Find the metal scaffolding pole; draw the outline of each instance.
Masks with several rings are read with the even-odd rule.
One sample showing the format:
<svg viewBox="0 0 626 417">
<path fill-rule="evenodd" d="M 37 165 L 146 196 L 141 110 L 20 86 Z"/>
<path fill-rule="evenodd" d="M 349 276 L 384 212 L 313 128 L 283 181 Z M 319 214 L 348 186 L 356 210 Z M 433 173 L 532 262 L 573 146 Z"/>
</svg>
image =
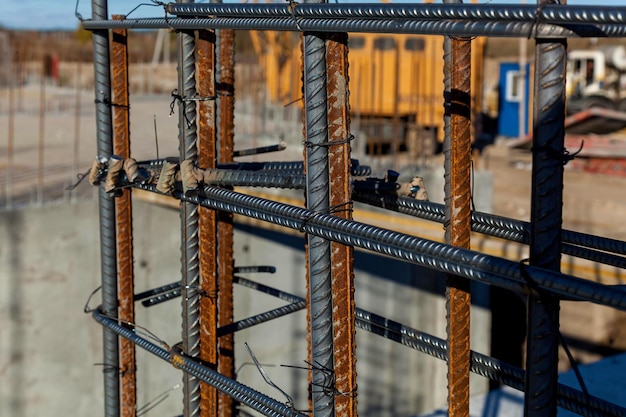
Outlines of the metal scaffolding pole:
<svg viewBox="0 0 626 417">
<path fill-rule="evenodd" d="M 111 109 L 111 90 L 109 48 L 109 30 L 98 30 L 93 32 L 95 105 L 96 109 L 96 129 L 98 158 L 108 159 L 113 153 L 112 114 Z M 116 218 L 115 200 L 106 193 L 102 185 L 99 190 L 100 236 L 101 259 L 102 301 L 102 312 L 116 319 L 118 306 L 117 293 Z M 104 327 L 103 332 L 103 362 L 108 369 L 114 369 L 114 372 L 104 372 L 104 395 L 105 417 L 118 417 L 120 413 L 119 354 L 119 342 L 117 334 Z M 94 21 L 108 19 L 107 0 L 92 0 L 92 17 Z"/>
<path fill-rule="evenodd" d="M 180 210 L 181 224 L 181 272 L 183 293 L 182 302 L 182 342 L 183 352 L 190 357 L 198 357 L 200 353 L 200 284 L 198 218 L 198 206 L 182 201 Z M 179 31 L 177 35 L 178 43 L 178 104 L 179 144 L 180 160 L 197 161 L 196 102 L 192 99 L 196 97 L 195 66 L 195 33 L 191 31 Z M 184 406 L 183 413 L 185 417 L 198 417 L 200 413 L 200 384 L 198 378 L 186 373 L 183 377 L 183 398 Z M 189 0 L 179 0 L 177 1 L 189 3 Z"/>
<path fill-rule="evenodd" d="M 217 240 L 217 222 L 218 212 L 204 207 L 198 207 L 199 225 L 199 237 L 200 243 L 199 254 L 201 289 L 205 295 L 200 300 L 200 359 L 206 364 L 217 368 L 218 361 L 218 346 L 217 334 L 218 306 L 216 302 L 216 297 L 218 293 Z M 215 100 L 203 100 L 198 102 L 198 166 L 204 169 L 216 167 L 216 111 Z M 197 48 L 197 93 L 199 97 L 215 97 L 215 32 L 201 29 L 198 33 Z M 203 382 L 200 387 L 201 396 L 200 405 L 200 412 L 202 417 L 217 417 L 217 389 Z"/>
<path fill-rule="evenodd" d="M 129 323 L 135 323 L 134 304 L 133 234 L 131 189 L 120 190 L 121 195 L 117 199 L 117 242 L 119 275 L 118 279 L 119 317 L 122 322 Z M 112 67 L 113 100 L 115 104 L 114 121 L 114 129 L 115 133 L 114 148 L 115 154 L 127 160 L 130 156 L 129 101 L 128 76 L 128 42 L 126 29 L 114 29 L 112 37 Z M 121 417 L 134 417 L 136 413 L 136 375 L 135 344 L 123 338 L 120 342 L 121 396 Z M 124 20 L 124 15 L 113 15 L 114 19 Z"/>
<path fill-rule="evenodd" d="M 471 137 L 470 131 L 471 99 L 470 83 L 471 79 L 471 39 L 444 37 L 444 92 L 445 110 L 444 114 L 445 126 L 444 152 L 445 160 L 445 241 L 453 246 L 470 249 L 471 213 L 470 201 Z M 446 286 L 448 361 L 448 414 L 452 417 L 469 417 L 470 330 L 470 280 L 449 273 Z M 461 3 L 454 0 L 443 0 L 449 3 Z"/>
<path fill-rule="evenodd" d="M 307 186 L 306 191 L 306 205 L 312 212 L 328 212 L 330 196 L 328 157 L 328 132 L 326 58 L 325 40 L 323 34 L 306 32 L 304 36 L 304 88 L 305 122 L 305 158 Z M 313 412 L 314 417 L 331 417 L 335 411 L 332 387 L 326 387 L 328 374 L 334 374 L 333 351 L 333 327 L 330 241 L 307 233 L 307 264 L 309 296 L 309 312 L 311 359 L 311 389 Z"/>
<path fill-rule="evenodd" d="M 537 38 L 535 50 L 535 83 L 534 90 L 535 104 L 534 109 L 531 212 L 530 241 L 530 264 L 556 272 L 560 271 L 561 240 L 564 166 L 563 162 L 565 103 L 565 79 L 567 43 L 565 39 L 548 41 Z M 527 417 L 555 417 L 557 412 L 556 396 L 558 369 L 559 321 L 559 299 L 551 295 L 540 292 L 528 297 L 527 305 L 528 311 L 526 360 L 526 391 L 523 414 Z M 539 0 L 538 5 L 559 3 L 551 0 Z M 533 286 L 531 278 L 528 285 Z"/>
</svg>

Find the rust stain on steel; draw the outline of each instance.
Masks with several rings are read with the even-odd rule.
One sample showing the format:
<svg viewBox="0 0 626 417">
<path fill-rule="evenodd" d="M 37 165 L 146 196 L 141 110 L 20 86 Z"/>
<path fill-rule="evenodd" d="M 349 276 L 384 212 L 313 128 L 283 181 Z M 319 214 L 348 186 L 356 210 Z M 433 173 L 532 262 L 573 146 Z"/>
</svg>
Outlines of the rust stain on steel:
<svg viewBox="0 0 626 417">
<path fill-rule="evenodd" d="M 217 347 L 217 295 L 218 291 L 217 274 L 217 212 L 207 208 L 198 206 L 199 220 L 199 236 L 200 242 L 199 259 L 201 288 L 205 295 L 200 300 L 200 359 L 211 366 L 216 367 L 218 358 Z M 210 100 L 198 101 L 198 166 L 203 169 L 216 167 L 216 129 L 215 100 Z M 199 30 L 196 47 L 197 51 L 197 79 L 196 86 L 199 97 L 215 97 L 215 35 L 213 31 Z M 217 413 L 217 389 L 201 381 L 200 390 L 200 416 L 205 417 L 215 417 Z"/>
<path fill-rule="evenodd" d="M 327 77 L 329 142 L 340 142 L 329 147 L 330 207 L 337 207 L 336 216 L 348 219 L 352 218 L 351 207 L 352 200 L 350 182 L 351 165 L 349 136 L 350 132 L 348 76 L 348 49 L 347 45 L 348 35 L 344 33 L 332 34 L 327 42 Z M 335 399 L 335 414 L 339 417 L 356 417 L 356 362 L 355 317 L 353 260 L 353 247 L 331 242 L 331 267 L 333 307 L 333 331 L 335 382 L 337 391 L 346 395 L 338 395 Z"/>
<path fill-rule="evenodd" d="M 470 196 L 471 145 L 470 116 L 471 106 L 470 91 L 471 69 L 471 41 L 467 39 L 452 39 L 451 72 L 451 99 L 450 178 L 450 192 L 448 203 L 450 212 L 449 243 L 454 246 L 468 248 L 470 244 L 471 216 Z M 449 416 L 454 417 L 465 417 L 469 415 L 470 330 L 470 290 L 469 280 L 460 277 L 449 275 L 447 293 L 448 315 L 448 347 L 449 351 L 448 374 L 448 388 Z"/>
<path fill-rule="evenodd" d="M 116 105 L 114 109 L 114 153 L 125 159 L 130 158 L 129 104 L 127 34 L 126 29 L 113 29 L 111 54 L 112 74 L 113 101 Z M 119 306 L 118 317 L 123 322 L 134 323 L 134 282 L 132 232 L 132 205 L 130 189 L 124 189 L 116 204 L 117 209 L 116 220 L 118 260 L 118 292 Z M 120 338 L 121 396 L 121 417 L 134 417 L 136 412 L 136 370 L 135 345 L 130 341 L 124 338 Z M 114 14 L 113 19 L 122 21 L 126 16 Z"/>
<path fill-rule="evenodd" d="M 220 30 L 219 69 L 219 79 L 217 83 L 217 90 L 219 97 L 219 131 L 218 162 L 224 163 L 233 161 L 234 135 L 234 96 L 235 74 L 235 55 L 234 44 L 235 32 L 231 30 Z M 233 285 L 232 281 L 234 264 L 233 257 L 233 213 L 220 212 L 218 219 L 218 283 L 220 291 L 218 301 L 219 315 L 218 322 L 219 326 L 224 326 L 233 322 Z M 228 334 L 219 338 L 218 372 L 228 377 L 234 377 L 234 334 Z M 235 404 L 231 397 L 223 393 L 219 393 L 218 398 L 219 403 L 218 410 L 219 417 L 231 417 L 234 413 Z"/>
</svg>

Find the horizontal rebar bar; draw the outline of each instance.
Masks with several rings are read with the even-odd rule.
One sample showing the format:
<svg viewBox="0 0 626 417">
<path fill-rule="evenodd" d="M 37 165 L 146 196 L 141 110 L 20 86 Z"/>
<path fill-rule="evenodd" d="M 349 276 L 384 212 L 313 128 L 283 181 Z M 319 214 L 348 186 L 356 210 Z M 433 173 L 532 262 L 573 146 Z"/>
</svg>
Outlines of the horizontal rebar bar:
<svg viewBox="0 0 626 417">
<path fill-rule="evenodd" d="M 218 328 L 217 333 L 217 337 L 229 334 L 255 326 L 292 313 L 302 310 L 306 307 L 306 303 L 303 299 L 301 302 L 293 303 L 283 306 L 252 316 L 246 318 Z"/>
<path fill-rule="evenodd" d="M 306 416 L 280 402 L 250 388 L 238 382 L 226 377 L 188 357 L 157 345 L 138 335 L 132 330 L 125 327 L 102 313 L 96 308 L 92 313 L 93 318 L 102 325 L 158 357 L 170 363 L 185 372 L 214 387 L 253 409 L 262 413 L 267 416 L 304 417 Z"/>
<path fill-rule="evenodd" d="M 356 307 L 356 325 L 361 328 L 435 357 L 442 360 L 447 360 L 447 344 L 445 340 L 414 329 L 394 321 Z M 571 411 L 590 417 L 623 416 L 626 410 L 622 407 L 585 393 L 559 383 L 558 390 L 558 405 Z M 488 356 L 472 351 L 471 358 L 471 370 L 475 373 L 524 392 L 524 370 Z M 240 277 L 235 277 L 234 282 L 238 284 L 276 297 L 292 303 L 304 302 L 304 298 Z"/>
<path fill-rule="evenodd" d="M 553 24 L 590 23 L 624 23 L 626 19 L 626 7 L 619 7 L 602 5 L 588 6 L 579 6 L 547 5 L 541 8 L 536 5 L 490 4 L 384 4 L 377 3 L 343 4 L 326 3 L 322 4 L 298 4 L 296 8 L 288 4 L 177 4 L 169 3 L 166 12 L 178 16 L 253 17 L 287 17 L 294 16 L 298 18 L 349 18 L 353 19 L 376 18 L 389 18 L 434 19 L 521 21 L 536 21 Z"/>
<path fill-rule="evenodd" d="M 469 250 L 458 248 L 421 238 L 289 205 L 210 186 L 205 186 L 202 191 L 202 196 L 187 197 L 177 190 L 172 194 L 176 198 L 214 209 L 235 213 L 319 236 L 326 239 L 387 255 L 442 272 L 451 273 L 477 281 L 499 286 L 520 293 L 545 291 L 562 298 L 591 302 L 612 307 L 621 310 L 626 310 L 626 289 L 618 286 L 610 286 L 588 281 L 569 275 L 534 267 Z M 147 191 L 156 192 L 156 187 L 148 185 L 134 185 Z"/>
<path fill-rule="evenodd" d="M 605 238 L 568 230 L 562 230 L 562 253 L 569 255 L 626 269 L 626 258 L 604 252 L 611 252 L 626 255 L 626 243 L 615 239 Z M 354 200 L 356 201 L 440 223 L 444 223 L 444 208 L 442 204 L 405 197 L 387 196 L 355 191 Z M 473 212 L 471 217 L 472 221 L 472 230 L 487 235 L 529 245 L 530 238 L 529 231 L 530 223 L 481 212 Z"/>
<path fill-rule="evenodd" d="M 570 24 L 562 26 L 533 22 L 468 21 L 438 20 L 384 19 L 325 19 L 315 18 L 307 19 L 288 17 L 261 17 L 221 18 L 175 18 L 171 19 L 157 18 L 128 19 L 123 21 L 105 20 L 82 20 L 83 29 L 96 30 L 121 28 L 136 29 L 167 29 L 184 30 L 209 29 L 266 30 L 318 32 L 352 32 L 375 33 L 393 33 L 458 36 L 522 37 L 539 38 L 602 37 L 622 37 L 626 35 L 626 25 L 617 23 L 597 24 Z"/>
</svg>

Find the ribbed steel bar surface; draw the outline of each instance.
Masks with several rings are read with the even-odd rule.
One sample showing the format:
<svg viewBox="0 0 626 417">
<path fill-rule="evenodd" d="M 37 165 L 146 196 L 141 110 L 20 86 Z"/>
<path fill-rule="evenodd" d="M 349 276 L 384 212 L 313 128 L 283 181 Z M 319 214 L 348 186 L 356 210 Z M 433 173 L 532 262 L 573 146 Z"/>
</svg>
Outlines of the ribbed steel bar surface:
<svg viewBox="0 0 626 417">
<path fill-rule="evenodd" d="M 96 121 L 97 156 L 108 159 L 113 154 L 113 140 L 111 100 L 111 84 L 109 42 L 109 32 L 105 30 L 93 31 L 94 75 Z M 99 192 L 99 227 L 100 235 L 102 298 L 102 308 L 109 314 L 117 318 L 117 284 L 116 212 L 114 199 L 105 192 L 104 187 L 100 185 Z M 104 417 L 118 417 L 120 413 L 120 397 L 119 368 L 119 340 L 117 335 L 107 328 L 103 328 L 103 362 L 106 366 L 115 370 L 115 372 L 104 372 Z M 98 21 L 108 18 L 107 0 L 92 0 L 92 21 Z"/>
<path fill-rule="evenodd" d="M 554 24 L 589 23 L 616 23 L 621 24 L 626 21 L 626 7 L 600 5 L 588 6 L 570 6 L 564 7 L 553 5 L 540 6 L 528 4 L 432 4 L 386 4 L 376 3 L 344 4 L 332 3 L 316 4 L 306 3 L 293 7 L 287 4 L 201 4 L 185 5 L 170 3 L 166 9 L 169 13 L 180 16 L 253 17 L 288 17 L 292 16 L 304 18 L 349 18 L 353 19 L 380 18 L 405 18 L 429 20 L 439 19 L 517 21 L 535 21 Z"/>
<path fill-rule="evenodd" d="M 303 55 L 305 142 L 306 207 L 313 212 L 328 212 L 330 195 L 328 148 L 324 145 L 328 142 L 327 83 L 327 66 L 325 36 L 320 33 L 305 32 L 303 43 Z M 335 411 L 334 395 L 326 387 L 328 373 L 334 374 L 333 345 L 333 312 L 332 295 L 330 241 L 318 235 L 307 234 L 306 255 L 309 317 L 310 350 L 312 367 L 311 372 L 311 394 L 313 415 L 317 417 L 332 417 Z"/>
<path fill-rule="evenodd" d="M 125 159 L 130 158 L 130 137 L 128 43 L 127 29 L 115 29 L 112 35 L 111 53 L 113 96 L 113 101 L 116 105 L 114 109 L 114 153 Z M 135 323 L 134 304 L 134 266 L 133 243 L 132 208 L 131 189 L 123 189 L 117 200 L 117 213 L 116 220 L 118 259 L 118 283 L 119 317 L 122 322 Z M 137 408 L 135 344 L 125 339 L 120 339 L 120 364 L 121 372 L 120 376 L 121 392 L 121 417 L 135 417 Z M 124 20 L 124 15 L 113 15 L 114 19 Z"/>
<path fill-rule="evenodd" d="M 327 85 L 328 107 L 329 167 L 330 195 L 329 203 L 331 207 L 337 208 L 336 215 L 348 219 L 352 218 L 352 206 L 351 159 L 349 98 L 348 49 L 348 33 L 330 34 L 326 46 L 328 80 Z M 335 397 L 335 416 L 340 417 L 355 417 L 357 413 L 356 348 L 356 340 L 354 309 L 354 248 L 331 241 L 331 263 L 334 364 L 335 368 L 335 389 L 342 394 Z"/>
<path fill-rule="evenodd" d="M 180 208 L 181 234 L 181 274 L 185 296 L 182 300 L 182 348 L 184 353 L 196 358 L 200 353 L 200 298 L 199 293 L 200 285 L 199 252 L 199 224 L 198 207 L 183 201 Z M 196 96 L 196 58 L 195 32 L 187 30 L 177 32 L 178 96 L 177 102 L 178 106 L 179 151 L 181 160 L 197 161 L 197 117 L 196 102 L 188 99 Z M 183 413 L 185 417 L 200 417 L 200 384 L 198 379 L 190 374 L 183 374 Z M 191 0 L 178 0 L 187 3 Z"/>
<path fill-rule="evenodd" d="M 535 49 L 534 99 L 531 202 L 530 243 L 530 265 L 560 272 L 564 166 L 562 154 L 564 149 L 565 81 L 567 43 L 565 39 L 552 41 L 537 39 Z M 559 300 L 552 295 L 540 292 L 528 296 L 527 307 L 526 370 L 524 412 L 525 417 L 552 417 L 557 415 L 556 397 L 558 374 L 559 322 Z M 559 0 L 538 0 L 539 6 L 551 3 L 559 4 Z"/>
<path fill-rule="evenodd" d="M 217 278 L 217 212 L 204 207 L 198 207 L 200 285 L 204 294 L 212 294 L 213 297 L 200 297 L 200 358 L 204 364 L 216 367 L 218 358 L 217 333 L 218 310 L 215 298 L 218 291 Z M 216 130 L 216 108 L 214 100 L 204 100 L 198 102 L 197 110 L 198 122 L 198 166 L 204 169 L 209 168 L 215 168 L 217 159 L 216 148 L 217 139 Z M 196 58 L 198 70 L 196 90 L 199 97 L 215 97 L 215 36 L 214 31 L 200 30 L 197 37 Z M 217 417 L 218 390 L 207 384 L 200 384 L 200 412 L 202 417 Z"/>
<path fill-rule="evenodd" d="M 219 98 L 218 103 L 218 163 L 231 163 L 233 159 L 234 145 L 235 70 L 235 32 L 229 28 L 217 32 L 217 42 L 218 56 L 216 70 L 216 85 Z M 231 213 L 219 212 L 218 217 L 218 285 L 219 289 L 218 304 L 218 326 L 224 326 L 232 322 L 234 318 L 234 304 L 232 278 L 234 268 L 233 245 L 233 217 Z M 234 362 L 234 337 L 230 334 L 219 338 L 218 372 L 228 377 L 234 377 L 235 373 Z M 235 413 L 236 404 L 228 395 L 218 394 L 218 416 L 223 417 L 229 417 Z"/>
<path fill-rule="evenodd" d="M 445 106 L 444 125 L 445 205 L 445 231 L 446 243 L 456 247 L 469 249 L 471 229 L 470 225 L 471 213 L 471 139 L 470 124 L 471 106 L 470 102 L 471 60 L 471 38 L 452 38 L 446 37 L 444 41 L 444 96 Z M 469 415 L 470 331 L 470 280 L 448 273 L 446 287 L 448 362 L 448 413 L 450 417 L 465 417 Z M 458 0 L 443 0 L 449 3 L 454 3 Z"/>
<path fill-rule="evenodd" d="M 470 21 L 394 19 L 369 19 L 311 18 L 295 20 L 291 17 L 257 17 L 225 18 L 217 17 L 215 18 L 175 18 L 171 19 L 159 18 L 131 19 L 124 21 L 104 21 L 88 20 L 82 21 L 82 27 L 88 30 L 110 29 L 122 27 L 133 29 L 211 29 L 262 30 L 329 32 L 351 32 L 394 33 L 460 36 L 522 37 L 541 38 L 588 37 L 626 37 L 626 25 L 619 23 L 573 24 L 563 26 L 532 22 Z"/>
</svg>

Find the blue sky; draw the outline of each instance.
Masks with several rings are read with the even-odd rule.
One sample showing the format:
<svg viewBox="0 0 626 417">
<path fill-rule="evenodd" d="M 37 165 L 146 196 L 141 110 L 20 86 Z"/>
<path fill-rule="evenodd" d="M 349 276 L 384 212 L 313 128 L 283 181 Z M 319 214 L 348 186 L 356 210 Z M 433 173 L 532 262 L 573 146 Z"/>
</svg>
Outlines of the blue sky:
<svg viewBox="0 0 626 417">
<path fill-rule="evenodd" d="M 4 0 L 2 6 L 3 12 L 0 16 L 0 26 L 13 29 L 47 30 L 56 29 L 73 30 L 78 27 L 78 22 L 74 14 L 76 0 Z M 151 4 L 150 0 L 109 0 L 109 12 L 113 14 L 126 14 L 136 6 L 142 3 Z M 162 8 L 146 5 L 133 12 L 132 16 L 139 17 L 147 17 L 162 16 Z M 568 4 L 575 5 L 585 4 L 594 5 L 600 4 L 626 6 L 626 0 L 605 0 L 601 1 L 587 0 L 568 0 Z M 79 0 L 78 7 L 78 12 L 86 18 L 91 17 L 90 0 Z M 492 3 L 521 3 L 521 0 L 497 0 Z M 528 0 L 527 3 L 534 3 L 534 0 Z"/>
</svg>

